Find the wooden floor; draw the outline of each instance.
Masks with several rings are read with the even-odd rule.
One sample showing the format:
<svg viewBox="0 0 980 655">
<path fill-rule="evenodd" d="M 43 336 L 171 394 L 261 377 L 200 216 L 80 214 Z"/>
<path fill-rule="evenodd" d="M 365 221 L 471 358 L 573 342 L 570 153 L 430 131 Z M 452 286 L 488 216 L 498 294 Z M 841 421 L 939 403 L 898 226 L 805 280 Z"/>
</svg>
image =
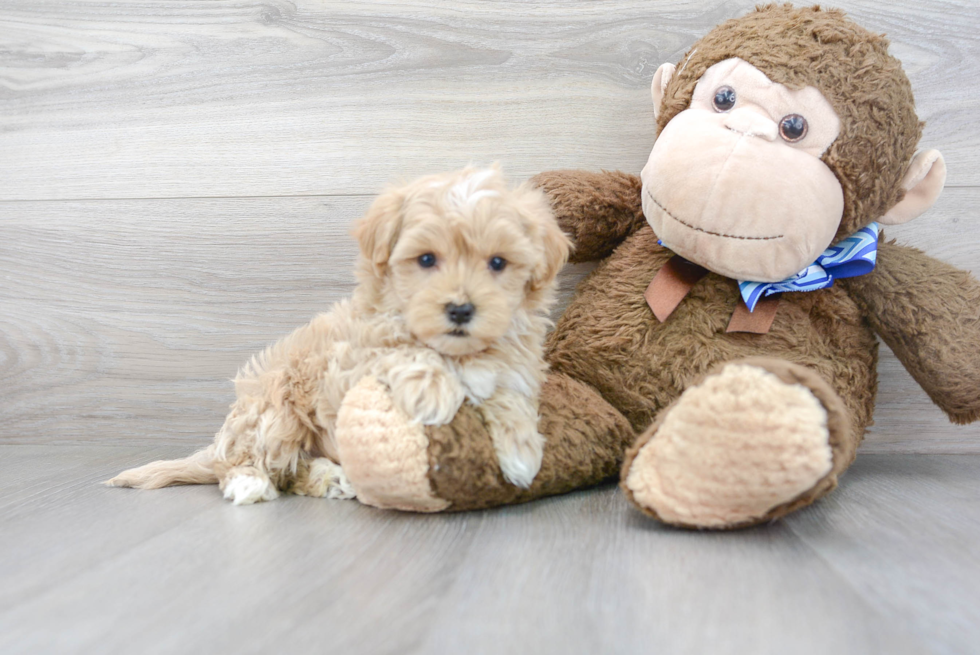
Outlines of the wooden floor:
<svg viewBox="0 0 980 655">
<path fill-rule="evenodd" d="M 951 426 L 884 347 L 876 421 L 839 492 L 775 525 L 732 534 L 678 532 L 658 526 L 631 511 L 614 486 L 522 506 L 462 515 L 418 516 L 376 511 L 353 502 L 291 498 L 247 509 L 228 506 L 212 486 L 137 493 L 96 484 L 126 466 L 186 453 L 210 439 L 233 395 L 228 380 L 247 356 L 350 292 L 355 249 L 347 228 L 386 182 L 497 159 L 514 179 L 561 167 L 639 171 L 654 141 L 649 83 L 659 63 L 678 59 L 710 26 L 751 9 L 756 0 L 469 1 L 0 0 L 0 653 L 237 652 L 453 653 L 457 652 L 980 653 L 980 425 Z M 888 34 L 912 81 L 925 131 L 922 146 L 941 149 L 950 168 L 947 188 L 934 210 L 889 235 L 980 274 L 980 14 L 974 0 L 835 1 L 866 27 Z M 588 265 L 562 273 L 565 300 Z"/>
<path fill-rule="evenodd" d="M 0 653 L 661 653 L 763 654 L 976 653 L 980 638 L 980 455 L 868 454 L 858 459 L 842 489 L 815 506 L 772 525 L 736 533 L 684 533 L 654 524 L 630 508 L 612 485 L 523 506 L 473 513 L 422 516 L 375 510 L 355 502 L 292 497 L 245 508 L 228 505 L 213 485 L 148 492 L 104 488 L 96 483 L 135 460 L 183 453 L 181 447 L 69 446 L 0 446 L 0 580 Z"/>
</svg>

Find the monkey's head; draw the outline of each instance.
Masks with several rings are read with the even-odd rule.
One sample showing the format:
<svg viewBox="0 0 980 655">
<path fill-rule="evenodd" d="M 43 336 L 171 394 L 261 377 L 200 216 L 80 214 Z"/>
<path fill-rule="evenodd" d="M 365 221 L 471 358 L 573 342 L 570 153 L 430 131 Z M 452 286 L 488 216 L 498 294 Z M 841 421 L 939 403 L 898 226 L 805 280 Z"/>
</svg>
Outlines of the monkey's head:
<svg viewBox="0 0 980 655">
<path fill-rule="evenodd" d="M 888 40 L 851 23 L 841 11 L 770 5 L 718 26 L 694 45 L 679 65 L 663 64 L 654 77 L 652 90 L 659 135 L 643 173 L 643 213 L 665 246 L 708 269 L 733 278 L 769 282 L 781 281 L 806 267 L 829 246 L 873 221 L 888 225 L 909 221 L 931 207 L 945 182 L 945 165 L 937 150 L 913 155 L 923 128 L 915 113 L 912 90 L 899 62 L 887 53 Z"/>
</svg>

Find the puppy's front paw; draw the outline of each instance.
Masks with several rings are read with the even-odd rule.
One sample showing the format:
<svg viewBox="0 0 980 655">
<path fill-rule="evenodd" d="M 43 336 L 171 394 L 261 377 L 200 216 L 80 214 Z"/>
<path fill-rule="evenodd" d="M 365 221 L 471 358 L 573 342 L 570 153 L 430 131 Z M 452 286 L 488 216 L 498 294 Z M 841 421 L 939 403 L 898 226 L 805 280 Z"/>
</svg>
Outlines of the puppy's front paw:
<svg viewBox="0 0 980 655">
<path fill-rule="evenodd" d="M 388 378 L 394 402 L 412 419 L 424 425 L 442 425 L 451 423 L 464 399 L 464 392 L 456 377 L 443 369 L 417 365 L 392 372 Z"/>
<path fill-rule="evenodd" d="M 499 429 L 491 429 L 491 435 L 504 478 L 513 485 L 526 489 L 530 487 L 541 467 L 543 455 L 544 437 L 538 433 L 536 429 L 523 433 L 519 433 L 511 429 Z"/>
</svg>

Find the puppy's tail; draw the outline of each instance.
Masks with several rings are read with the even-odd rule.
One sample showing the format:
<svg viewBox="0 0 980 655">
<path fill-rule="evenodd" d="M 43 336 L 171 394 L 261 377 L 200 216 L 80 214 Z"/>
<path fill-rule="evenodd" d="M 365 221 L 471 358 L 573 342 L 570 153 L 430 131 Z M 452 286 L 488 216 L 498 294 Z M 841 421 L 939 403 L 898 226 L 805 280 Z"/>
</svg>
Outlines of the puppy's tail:
<svg viewBox="0 0 980 655">
<path fill-rule="evenodd" d="M 174 460 L 159 460 L 140 467 L 127 470 L 104 483 L 108 486 L 153 489 L 182 484 L 216 484 L 218 479 L 214 471 L 215 445 L 211 444 L 208 448 L 201 450 L 186 458 Z"/>
</svg>

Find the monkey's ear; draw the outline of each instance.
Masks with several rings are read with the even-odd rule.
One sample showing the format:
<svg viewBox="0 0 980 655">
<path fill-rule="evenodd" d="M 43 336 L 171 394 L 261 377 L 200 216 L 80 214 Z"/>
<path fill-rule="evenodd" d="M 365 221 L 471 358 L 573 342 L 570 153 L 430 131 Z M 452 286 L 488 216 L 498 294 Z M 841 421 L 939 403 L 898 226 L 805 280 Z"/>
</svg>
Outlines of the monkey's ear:
<svg viewBox="0 0 980 655">
<path fill-rule="evenodd" d="M 937 150 L 929 150 L 915 155 L 902 181 L 902 187 L 905 192 L 904 198 L 889 210 L 878 222 L 885 225 L 898 225 L 916 218 L 930 208 L 942 192 L 946 177 L 946 167 L 941 153 Z"/>
<path fill-rule="evenodd" d="M 404 189 L 391 189 L 384 192 L 375 199 L 365 215 L 354 224 L 352 234 L 358 240 L 362 256 L 372 263 L 377 276 L 383 275 L 392 251 L 398 239 L 401 230 L 405 197 Z"/>
<path fill-rule="evenodd" d="M 651 93 L 653 101 L 655 120 L 659 115 L 660 109 L 666 88 L 674 73 L 676 68 L 674 64 L 668 63 L 663 63 L 657 70 L 653 78 L 651 86 Z"/>
</svg>

